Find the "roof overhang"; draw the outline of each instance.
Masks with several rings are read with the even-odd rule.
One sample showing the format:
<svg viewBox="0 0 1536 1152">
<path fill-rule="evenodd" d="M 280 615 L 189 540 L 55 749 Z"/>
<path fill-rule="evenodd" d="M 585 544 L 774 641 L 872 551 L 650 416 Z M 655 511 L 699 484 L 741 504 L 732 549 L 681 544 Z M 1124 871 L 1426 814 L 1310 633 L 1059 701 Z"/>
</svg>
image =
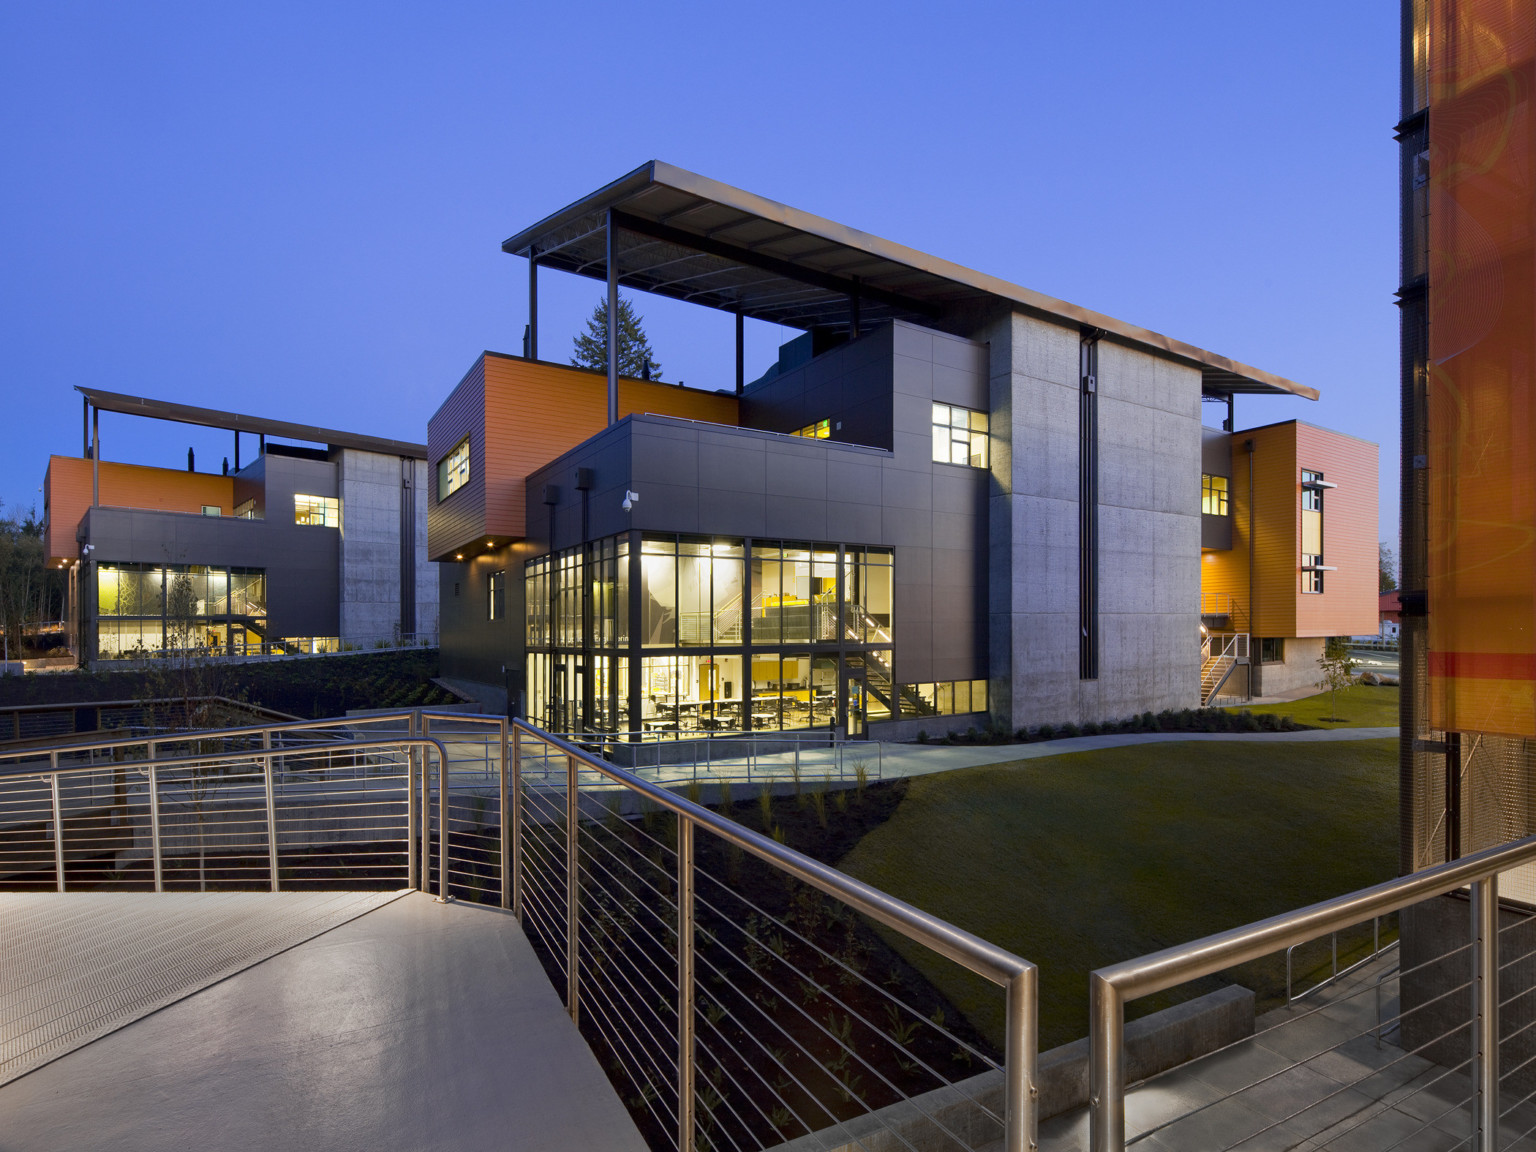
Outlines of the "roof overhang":
<svg viewBox="0 0 1536 1152">
<path fill-rule="evenodd" d="M 999 302 L 1171 354 L 1200 367 L 1206 393 L 1286 393 L 1317 400 L 1314 389 L 1199 348 L 658 161 L 652 161 L 504 241 L 503 252 L 537 259 L 538 264 L 597 279 L 606 279 L 606 226 L 610 210 L 617 228 L 619 279 L 624 286 L 797 328 L 849 328 L 856 308 L 862 329 L 895 318 L 942 328 L 944 319 L 976 315 Z"/>
<path fill-rule="evenodd" d="M 90 387 L 75 386 L 89 404 L 99 410 L 186 424 L 290 439 L 388 455 L 427 459 L 427 450 L 425 445 L 281 421 L 104 391 Z"/>
</svg>

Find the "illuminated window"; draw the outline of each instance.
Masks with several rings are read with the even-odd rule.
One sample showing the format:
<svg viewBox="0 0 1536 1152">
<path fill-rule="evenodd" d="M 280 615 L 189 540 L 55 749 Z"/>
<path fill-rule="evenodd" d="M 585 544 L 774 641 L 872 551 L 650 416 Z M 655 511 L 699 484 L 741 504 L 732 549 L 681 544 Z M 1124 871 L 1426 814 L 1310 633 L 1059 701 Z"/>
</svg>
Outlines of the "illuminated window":
<svg viewBox="0 0 1536 1152">
<path fill-rule="evenodd" d="M 1301 506 L 1301 548 L 1302 592 L 1315 594 L 1324 592 L 1324 576 L 1326 569 L 1324 565 L 1323 498 L 1326 485 L 1322 472 L 1303 470 L 1301 474 L 1302 483 Z"/>
<path fill-rule="evenodd" d="M 256 508 L 256 503 L 253 497 L 244 501 L 235 507 L 233 515 L 237 518 L 254 519 L 258 518 Z"/>
<path fill-rule="evenodd" d="M 827 439 L 830 435 L 830 419 L 823 419 L 794 431 L 792 435 L 801 437 L 821 439 Z"/>
<path fill-rule="evenodd" d="M 1202 514 L 1228 516 L 1228 500 L 1229 482 L 1228 477 L 1208 474 L 1202 474 Z"/>
<path fill-rule="evenodd" d="M 201 505 L 201 514 L 205 516 L 222 517 L 222 506 L 217 506 Z"/>
<path fill-rule="evenodd" d="M 295 524 L 335 527 L 340 527 L 339 499 L 335 498 L 299 494 L 295 494 Z"/>
<path fill-rule="evenodd" d="M 469 440 L 467 437 L 438 463 L 438 496 L 439 502 L 468 484 L 470 470 Z"/>
<path fill-rule="evenodd" d="M 987 467 L 988 415 L 984 413 L 955 406 L 935 403 L 933 407 L 933 461 L 983 468 Z"/>
<path fill-rule="evenodd" d="M 495 620 L 502 618 L 505 614 L 504 596 L 505 580 L 505 570 L 498 570 L 490 573 L 488 583 L 488 619 Z"/>
</svg>

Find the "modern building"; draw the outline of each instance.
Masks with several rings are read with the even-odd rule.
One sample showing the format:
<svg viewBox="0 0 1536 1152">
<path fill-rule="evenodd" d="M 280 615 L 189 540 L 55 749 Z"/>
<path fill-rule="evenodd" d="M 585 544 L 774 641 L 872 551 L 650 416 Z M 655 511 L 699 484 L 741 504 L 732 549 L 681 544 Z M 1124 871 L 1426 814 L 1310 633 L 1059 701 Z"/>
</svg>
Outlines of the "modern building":
<svg viewBox="0 0 1536 1152">
<path fill-rule="evenodd" d="M 438 578 L 426 558 L 426 448 L 421 445 L 83 388 L 86 440 L 80 457 L 51 456 L 44 484 L 46 562 L 70 569 L 69 627 L 77 653 L 87 665 L 181 651 L 236 657 L 436 642 Z M 214 470 L 198 470 L 190 449 L 186 470 L 112 462 L 102 459 L 100 411 L 227 430 L 233 434 L 233 456 Z M 256 458 L 242 464 L 242 446 L 255 446 Z"/>
<path fill-rule="evenodd" d="M 1233 666 L 1247 659 L 1245 632 L 1255 621 L 1300 662 L 1325 633 L 1375 629 L 1375 591 L 1351 570 L 1361 554 L 1374 581 L 1375 447 L 1298 423 L 1232 434 L 1234 397 L 1257 392 L 1315 398 L 1315 390 L 1169 338 L 654 161 L 516 234 L 502 249 L 529 259 L 531 308 L 524 357 L 483 354 L 430 421 L 429 555 L 441 563 L 444 673 L 474 690 L 506 692 L 511 707 L 558 731 L 832 730 L 886 736 L 1096 720 L 1200 705 L 1213 656 L 1202 633 L 1233 632 Z M 536 277 L 544 266 L 607 280 L 611 316 L 619 284 L 728 311 L 737 317 L 736 387 L 709 393 L 539 361 Z M 742 333 L 745 316 L 799 329 L 763 377 L 745 380 Z M 1328 486 L 1328 545 L 1302 557 L 1304 505 Z M 1223 575 L 1210 590 L 1230 611 L 1202 613 L 1202 551 Z M 1250 570 L 1278 583 L 1255 616 L 1245 581 Z M 1203 474 L 1221 478 L 1230 496 L 1218 505 Z M 1258 567 L 1237 560 L 1256 533 Z M 1225 428 L 1201 429 L 1208 401 Z M 1349 541 L 1366 506 L 1365 546 Z M 1244 519 L 1248 491 L 1257 492 L 1257 516 Z M 1260 444 L 1251 476 L 1242 445 Z"/>
</svg>

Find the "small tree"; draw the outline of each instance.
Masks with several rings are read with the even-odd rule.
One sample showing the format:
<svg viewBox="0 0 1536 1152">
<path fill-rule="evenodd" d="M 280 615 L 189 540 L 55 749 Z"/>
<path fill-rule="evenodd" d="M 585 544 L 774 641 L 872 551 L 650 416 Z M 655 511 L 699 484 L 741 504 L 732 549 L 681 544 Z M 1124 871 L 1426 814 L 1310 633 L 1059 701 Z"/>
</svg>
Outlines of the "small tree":
<svg viewBox="0 0 1536 1152">
<path fill-rule="evenodd" d="M 1383 542 L 1379 544 L 1379 592 L 1383 593 L 1397 590 L 1398 582 L 1395 574 L 1396 570 L 1396 558 L 1393 550 Z"/>
<path fill-rule="evenodd" d="M 1317 662 L 1321 670 L 1321 677 L 1316 686 L 1321 690 L 1329 691 L 1331 695 L 1330 701 L 1331 715 L 1325 718 L 1331 721 L 1341 721 L 1337 715 L 1336 696 L 1338 690 L 1352 686 L 1356 663 L 1350 655 L 1343 638 L 1333 637 L 1326 642 L 1324 653 Z"/>
<path fill-rule="evenodd" d="M 620 296 L 618 300 L 618 371 L 621 376 L 661 380 L 661 368 L 641 326 L 643 318 L 637 314 L 629 301 Z M 575 336 L 572 365 L 600 370 L 607 369 L 607 300 L 602 297 L 587 322 L 587 331 Z"/>
</svg>

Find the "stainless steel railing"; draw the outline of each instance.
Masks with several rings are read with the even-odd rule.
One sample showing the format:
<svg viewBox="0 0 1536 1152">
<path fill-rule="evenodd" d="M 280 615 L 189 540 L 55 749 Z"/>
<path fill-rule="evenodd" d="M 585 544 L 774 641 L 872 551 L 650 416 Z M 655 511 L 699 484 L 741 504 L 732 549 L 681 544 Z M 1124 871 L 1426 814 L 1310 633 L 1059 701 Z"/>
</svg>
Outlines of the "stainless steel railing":
<svg viewBox="0 0 1536 1152">
<path fill-rule="evenodd" d="M 1399 985 L 1399 1007 L 1392 1025 L 1411 1036 L 1389 1062 L 1368 1067 L 1357 1083 L 1334 1084 L 1323 1095 L 1259 1130 L 1234 1131 L 1232 1145 L 1272 1132 L 1271 1139 L 1298 1137 L 1294 1123 L 1374 1081 L 1365 1091 L 1379 1104 L 1341 1122 L 1333 1131 L 1301 1132 L 1300 1137 L 1336 1139 L 1427 1092 L 1449 1092 L 1465 1072 L 1466 1093 L 1421 1124 L 1450 1124 L 1457 1109 L 1465 1113 L 1468 1143 L 1477 1152 L 1496 1148 L 1501 1121 L 1513 1122 L 1536 1096 L 1536 1090 L 1500 1109 L 1500 1084 L 1519 1073 L 1530 1074 L 1531 1057 L 1504 1069 L 1501 1052 L 1516 1035 L 1500 1036 L 1499 1012 L 1535 992 L 1536 943 L 1515 955 L 1519 932 L 1536 939 L 1528 913 L 1499 929 L 1498 875 L 1536 860 L 1536 836 L 1269 919 L 1095 971 L 1090 978 L 1090 1146 L 1093 1152 L 1122 1152 L 1127 1146 L 1125 1004 L 1405 909 L 1426 912 L 1437 898 L 1469 889 L 1470 921 L 1448 947 L 1431 948 L 1421 941 L 1412 952 L 1400 951 L 1398 971 L 1380 976 Z M 1325 1003 L 1273 1025 L 1277 1030 L 1305 1022 L 1314 1029 L 1329 1012 L 1352 1023 L 1336 1046 L 1303 1042 L 1307 1057 L 1267 1072 L 1253 1083 L 1209 1097 L 1194 1108 L 1142 1126 L 1133 1143 L 1242 1096 L 1320 1057 L 1370 1036 L 1378 1046 L 1389 1027 L 1381 1018 L 1360 1028 L 1365 1015 L 1347 1001 L 1379 993 L 1379 982 L 1366 978 L 1332 1005 Z M 1501 1000 L 1500 975 L 1506 972 L 1514 991 Z M 1269 1044 L 1270 1053 L 1292 1045 Z"/>
<path fill-rule="evenodd" d="M 258 748 L 167 756 L 156 753 L 139 760 L 11 773 L 0 779 L 0 877 L 8 887 L 69 891 L 73 887 L 170 889 L 256 886 L 281 891 L 286 873 L 289 887 L 324 884 L 328 870 L 421 886 L 430 871 L 432 771 L 435 760 L 440 883 L 446 896 L 448 817 L 443 806 L 448 749 L 441 739 L 404 736 L 320 748 L 278 749 L 265 739 Z"/>
<path fill-rule="evenodd" d="M 1036 1141 L 1037 970 L 1033 964 L 595 755 L 518 720 L 512 725 L 512 903 L 576 1020 L 654 1146 L 756 1150 L 795 1138 L 896 1147 L 1002 1148 L 1026 1152 Z M 900 949 L 890 951 L 891 971 L 883 981 L 867 969 L 882 937 L 862 930 L 864 917 L 894 934 L 902 948 L 919 947 L 977 974 L 1003 990 L 1005 1024 L 1000 1059 L 940 1010 L 929 1012 L 900 974 Z M 613 800 L 613 785 L 640 808 L 628 818 Z"/>
</svg>

